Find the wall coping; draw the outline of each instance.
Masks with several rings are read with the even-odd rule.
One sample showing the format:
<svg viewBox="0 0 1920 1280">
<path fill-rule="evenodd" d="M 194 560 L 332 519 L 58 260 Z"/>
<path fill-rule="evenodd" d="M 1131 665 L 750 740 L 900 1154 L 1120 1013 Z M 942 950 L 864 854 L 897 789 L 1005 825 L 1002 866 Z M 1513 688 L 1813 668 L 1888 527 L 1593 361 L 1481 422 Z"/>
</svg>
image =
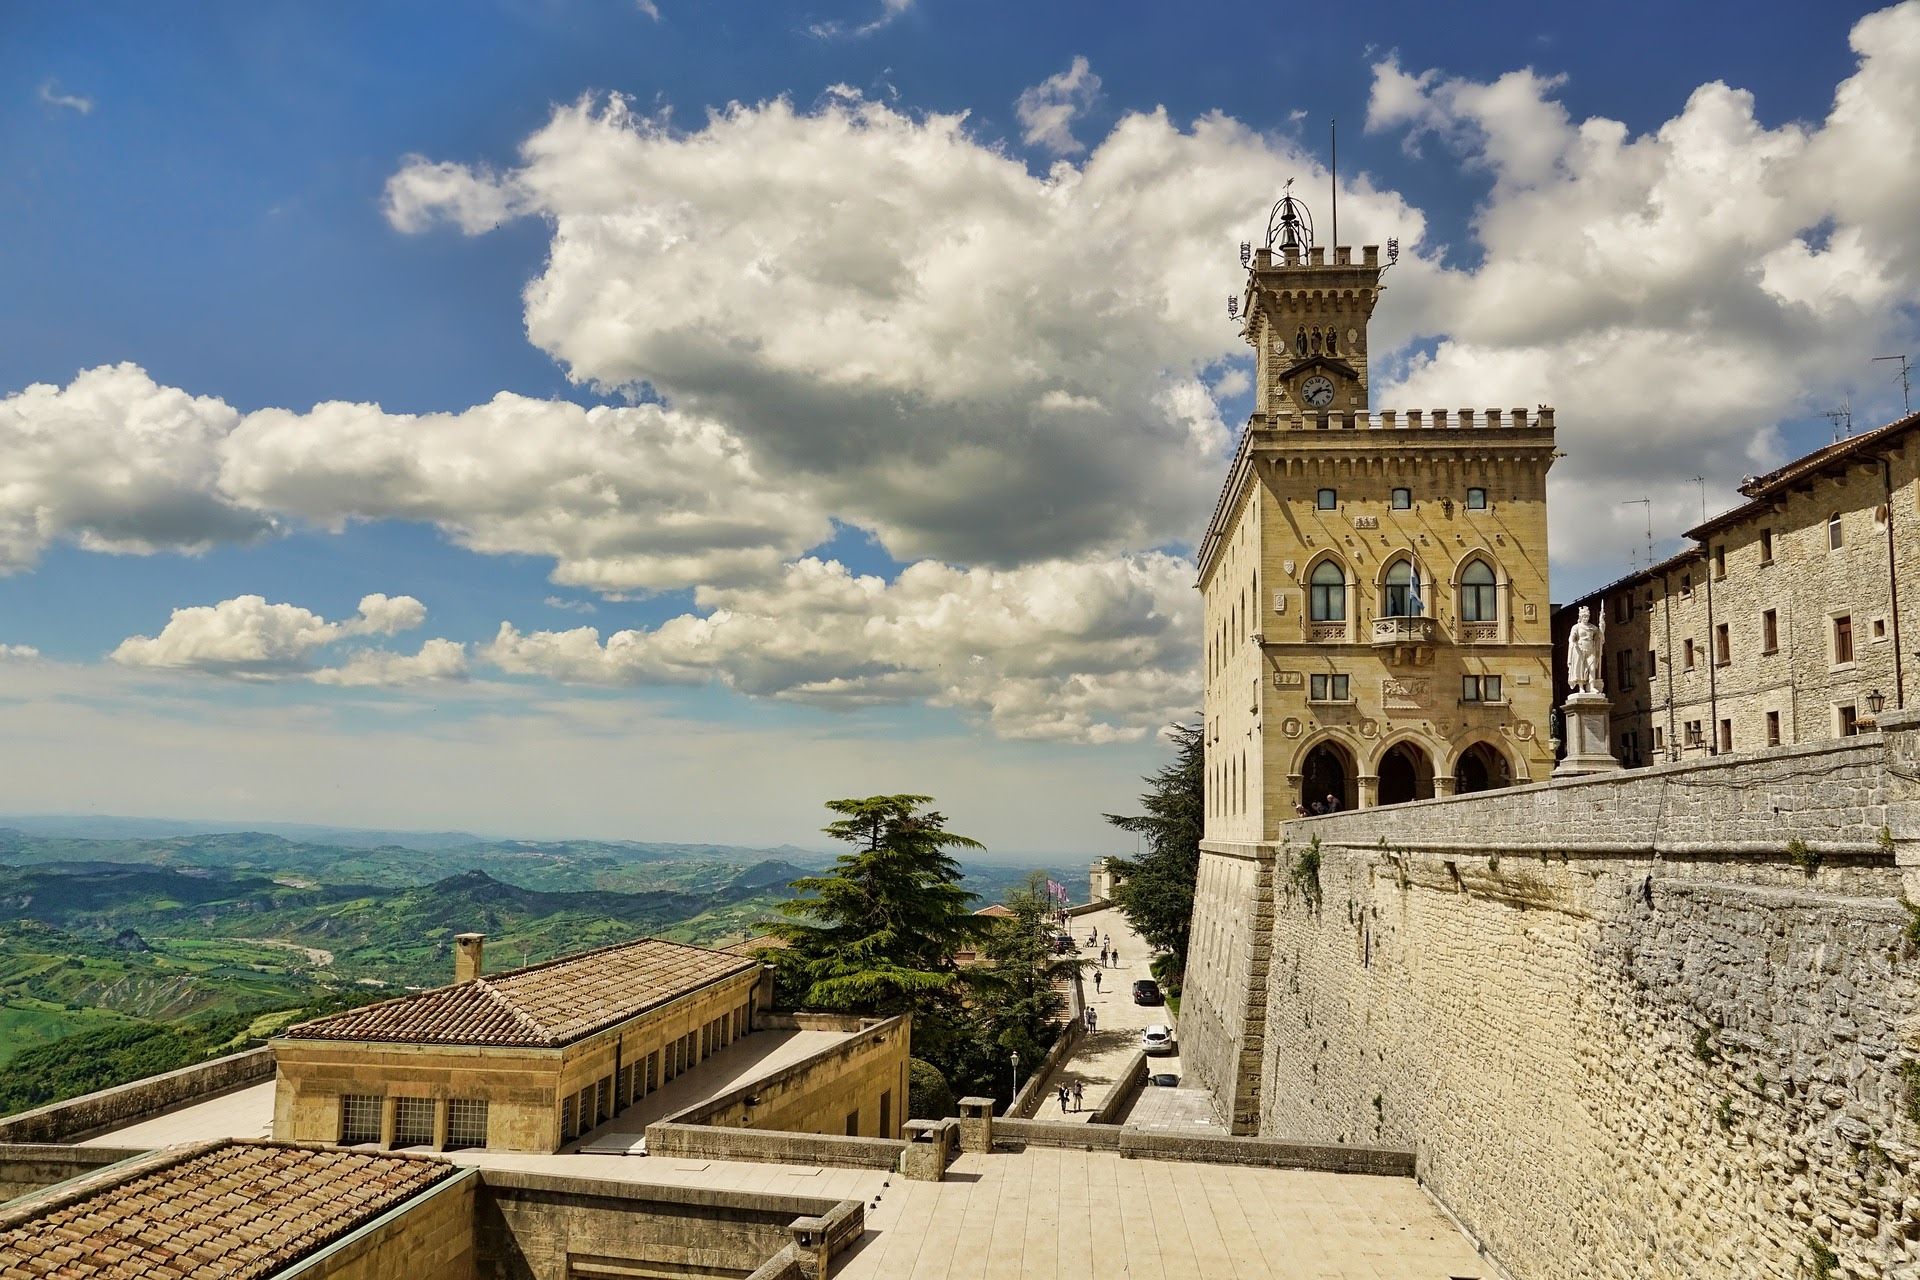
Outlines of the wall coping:
<svg viewBox="0 0 1920 1280">
<path fill-rule="evenodd" d="M 624 1201 L 660 1203 L 722 1209 L 762 1211 L 773 1215 L 820 1216 L 828 1213 L 842 1202 L 832 1197 L 814 1197 L 774 1191 L 751 1191 L 639 1182 L 477 1166 L 483 1185 L 490 1189 L 572 1194 Z"/>
<path fill-rule="evenodd" d="M 1030 1145 L 1118 1151 L 1123 1158 L 1208 1163 L 1226 1163 L 1341 1173 L 1361 1173 L 1414 1178 L 1416 1163 L 1414 1152 L 1401 1149 L 1339 1144 L 1318 1144 L 1280 1139 L 1218 1135 L 1191 1135 L 1151 1132 L 1120 1125 L 1096 1123 L 1075 1124 L 997 1118 L 994 1122 L 994 1146 Z"/>
</svg>

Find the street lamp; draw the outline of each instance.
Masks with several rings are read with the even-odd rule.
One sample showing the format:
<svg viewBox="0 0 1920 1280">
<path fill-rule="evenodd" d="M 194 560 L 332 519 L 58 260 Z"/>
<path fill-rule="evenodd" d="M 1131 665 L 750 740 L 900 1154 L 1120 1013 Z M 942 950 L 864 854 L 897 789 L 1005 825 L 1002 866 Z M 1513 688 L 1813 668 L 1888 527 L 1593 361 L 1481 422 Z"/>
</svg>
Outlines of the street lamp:
<svg viewBox="0 0 1920 1280">
<path fill-rule="evenodd" d="M 1013 1089 L 1012 1096 L 1017 1098 L 1019 1086 L 1018 1077 L 1019 1055 L 1016 1049 L 1010 1055 L 1012 1070 Z"/>
<path fill-rule="evenodd" d="M 1866 695 L 1865 699 L 1869 712 L 1876 717 L 1883 708 L 1886 700 L 1884 694 L 1876 687 Z"/>
</svg>

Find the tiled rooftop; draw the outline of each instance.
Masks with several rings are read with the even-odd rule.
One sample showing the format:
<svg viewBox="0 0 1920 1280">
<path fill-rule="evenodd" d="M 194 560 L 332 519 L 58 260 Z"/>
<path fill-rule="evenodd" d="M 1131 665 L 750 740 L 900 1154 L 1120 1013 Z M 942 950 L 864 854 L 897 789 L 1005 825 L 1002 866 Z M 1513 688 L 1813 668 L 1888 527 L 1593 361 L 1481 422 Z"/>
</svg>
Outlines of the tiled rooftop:
<svg viewBox="0 0 1920 1280">
<path fill-rule="evenodd" d="M 554 1047 L 567 1044 L 725 977 L 754 968 L 758 962 L 740 955 L 656 939 L 642 939 L 324 1017 L 288 1028 L 286 1038 L 505 1046 Z"/>
<path fill-rule="evenodd" d="M 24 1198 L 0 1213 L 0 1276 L 60 1280 L 173 1280 L 178 1277 L 239 1280 L 273 1275 L 459 1171 L 447 1162 L 412 1156 L 235 1142 L 174 1152 L 117 1167 Z"/>
</svg>

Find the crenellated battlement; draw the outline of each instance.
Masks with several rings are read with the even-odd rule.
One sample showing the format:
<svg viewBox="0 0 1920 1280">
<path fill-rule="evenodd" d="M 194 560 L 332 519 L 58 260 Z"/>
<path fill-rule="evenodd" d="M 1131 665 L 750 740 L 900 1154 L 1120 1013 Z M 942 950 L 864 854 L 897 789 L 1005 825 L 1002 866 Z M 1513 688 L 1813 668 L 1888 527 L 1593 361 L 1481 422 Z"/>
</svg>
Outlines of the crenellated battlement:
<svg viewBox="0 0 1920 1280">
<path fill-rule="evenodd" d="M 1269 432 L 1323 430 L 1511 430 L 1554 431 L 1554 408 L 1542 406 L 1530 411 L 1524 407 L 1483 409 L 1381 410 L 1334 411 L 1285 415 L 1255 414 L 1249 418 L 1249 430 Z"/>
<path fill-rule="evenodd" d="M 1254 252 L 1252 266 L 1255 271 L 1271 271 L 1321 269 L 1329 267 L 1357 267 L 1373 269 L 1379 267 L 1379 247 L 1375 245 L 1361 246 L 1361 261 L 1353 262 L 1353 246 L 1333 246 L 1332 251 L 1332 262 L 1327 261 L 1327 247 L 1317 246 L 1307 249 L 1304 254 L 1298 248 L 1286 248 L 1278 253 L 1271 249 L 1263 248 Z"/>
</svg>

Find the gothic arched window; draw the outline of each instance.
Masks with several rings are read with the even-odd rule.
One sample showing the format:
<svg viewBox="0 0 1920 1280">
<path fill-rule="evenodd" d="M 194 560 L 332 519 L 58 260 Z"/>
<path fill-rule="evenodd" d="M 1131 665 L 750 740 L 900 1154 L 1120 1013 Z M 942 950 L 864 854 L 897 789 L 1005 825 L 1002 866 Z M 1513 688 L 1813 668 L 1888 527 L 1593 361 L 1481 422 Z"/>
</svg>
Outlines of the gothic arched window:
<svg viewBox="0 0 1920 1280">
<path fill-rule="evenodd" d="M 1497 595 L 1495 574 L 1483 560 L 1476 559 L 1468 565 L 1462 575 L 1460 593 L 1461 620 L 1465 622 L 1491 622 L 1497 620 Z"/>
<path fill-rule="evenodd" d="M 1383 598 L 1383 615 L 1390 617 L 1403 617 L 1420 616 L 1424 611 L 1420 591 L 1420 577 L 1410 560 L 1402 559 L 1391 566 L 1386 576 Z"/>
<path fill-rule="evenodd" d="M 1336 622 L 1345 620 L 1345 580 L 1343 572 L 1337 563 L 1330 560 L 1321 562 L 1313 571 L 1310 580 L 1310 619 L 1315 622 Z"/>
</svg>

